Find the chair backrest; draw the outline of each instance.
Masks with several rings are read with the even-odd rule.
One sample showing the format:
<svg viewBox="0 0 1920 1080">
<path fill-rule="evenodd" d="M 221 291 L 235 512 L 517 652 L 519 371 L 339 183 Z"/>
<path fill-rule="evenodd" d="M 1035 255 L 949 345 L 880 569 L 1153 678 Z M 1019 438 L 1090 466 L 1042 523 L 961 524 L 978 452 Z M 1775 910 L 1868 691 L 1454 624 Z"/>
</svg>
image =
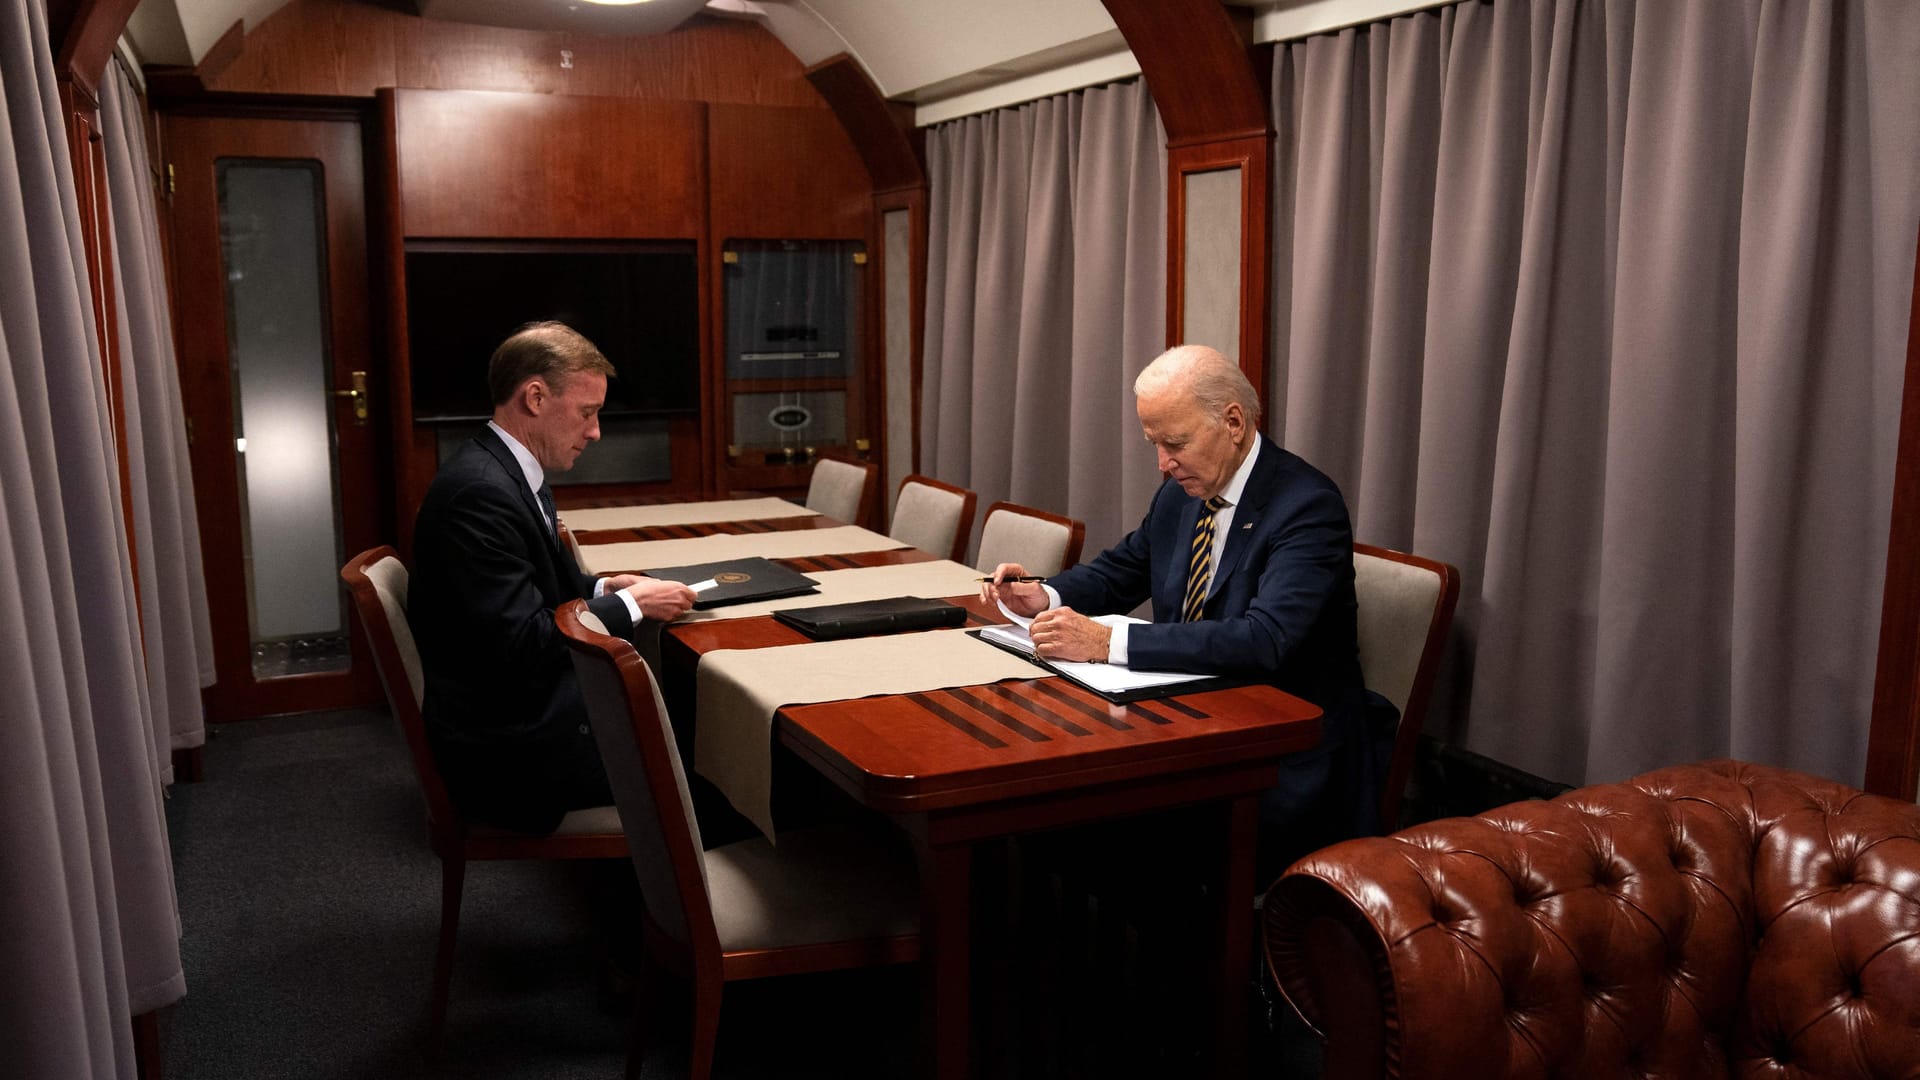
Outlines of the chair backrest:
<svg viewBox="0 0 1920 1080">
<path fill-rule="evenodd" d="M 556 613 L 557 625 L 568 643 L 593 731 L 621 819 L 648 916 L 667 935 L 700 955 L 718 956 L 719 945 L 710 902 L 700 833 L 675 736 L 652 672 L 630 642 L 611 635 L 581 600 L 565 603 Z"/>
<path fill-rule="evenodd" d="M 1398 827 L 1399 805 L 1412 768 L 1416 746 L 1457 601 L 1459 586 L 1458 572 L 1450 565 L 1397 551 L 1356 543 L 1354 547 L 1355 587 L 1358 606 L 1359 659 L 1366 686 L 1393 702 L 1400 712 L 1400 723 L 1381 799 L 1382 824 L 1390 830 Z"/>
<path fill-rule="evenodd" d="M 1001 563 L 1019 563 L 1031 574 L 1050 576 L 1077 564 L 1084 541 L 1085 527 L 1081 521 L 1005 501 L 990 506 L 984 518 L 976 566 L 984 572 L 990 572 Z"/>
<path fill-rule="evenodd" d="M 888 536 L 930 554 L 957 561 L 964 557 L 977 500 L 976 492 L 917 475 L 908 475 L 900 484 Z"/>
<path fill-rule="evenodd" d="M 586 567 L 581 545 L 574 533 L 562 521 L 557 523 L 557 530 L 563 546 L 574 560 L 575 567 L 582 573 L 593 573 Z"/>
<path fill-rule="evenodd" d="M 869 462 L 851 462 L 829 457 L 823 457 L 815 462 L 805 503 L 807 508 L 848 523 L 865 526 L 869 524 L 868 497 L 877 481 L 878 466 Z"/>
<path fill-rule="evenodd" d="M 451 802 L 428 743 L 422 712 L 424 693 L 423 666 L 406 616 L 409 573 L 391 546 L 383 546 L 358 554 L 341 569 L 341 580 L 349 593 L 372 650 L 377 671 L 391 709 L 406 739 L 414 769 L 425 798 L 430 828 L 457 830 L 464 827 Z"/>
</svg>

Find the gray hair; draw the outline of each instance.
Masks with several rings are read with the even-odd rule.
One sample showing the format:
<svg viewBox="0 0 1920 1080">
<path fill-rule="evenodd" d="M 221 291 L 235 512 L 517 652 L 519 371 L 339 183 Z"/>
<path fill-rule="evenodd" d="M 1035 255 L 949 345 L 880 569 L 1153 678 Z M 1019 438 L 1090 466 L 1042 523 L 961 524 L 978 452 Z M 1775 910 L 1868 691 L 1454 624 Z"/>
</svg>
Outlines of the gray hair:
<svg viewBox="0 0 1920 1080">
<path fill-rule="evenodd" d="M 1139 373 L 1134 383 L 1135 396 L 1146 396 L 1170 390 L 1180 390 L 1191 396 L 1213 421 L 1221 420 L 1229 403 L 1239 403 L 1251 429 L 1258 430 L 1262 412 L 1257 392 L 1240 368 L 1215 349 L 1201 345 L 1181 345 L 1164 352 Z"/>
</svg>

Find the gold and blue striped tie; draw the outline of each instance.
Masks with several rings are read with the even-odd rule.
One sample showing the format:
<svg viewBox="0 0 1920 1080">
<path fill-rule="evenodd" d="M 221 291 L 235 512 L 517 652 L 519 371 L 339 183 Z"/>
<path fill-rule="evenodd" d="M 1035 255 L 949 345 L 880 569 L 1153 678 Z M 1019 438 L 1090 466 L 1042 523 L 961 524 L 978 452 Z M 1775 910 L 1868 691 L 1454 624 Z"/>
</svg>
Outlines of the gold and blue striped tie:
<svg viewBox="0 0 1920 1080">
<path fill-rule="evenodd" d="M 1181 621 L 1200 621 L 1210 583 L 1212 551 L 1214 544 L 1216 512 L 1226 504 L 1223 498 L 1216 495 L 1206 501 L 1204 508 L 1196 522 L 1190 554 L 1189 571 Z"/>
</svg>

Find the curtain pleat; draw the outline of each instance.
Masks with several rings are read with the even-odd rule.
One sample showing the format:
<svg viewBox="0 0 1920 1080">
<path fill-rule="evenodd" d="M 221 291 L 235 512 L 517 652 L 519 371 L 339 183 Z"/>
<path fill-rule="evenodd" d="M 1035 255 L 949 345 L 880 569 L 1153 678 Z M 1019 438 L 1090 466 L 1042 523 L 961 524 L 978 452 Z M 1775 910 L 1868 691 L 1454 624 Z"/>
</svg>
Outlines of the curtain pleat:
<svg viewBox="0 0 1920 1080">
<path fill-rule="evenodd" d="M 118 317 L 128 444 L 145 655 L 155 716 L 156 756 L 164 781 L 171 783 L 171 750 L 202 746 L 206 740 L 200 689 L 213 681 L 212 639 L 179 380 L 165 289 L 165 274 L 143 125 L 144 108 L 117 57 L 109 63 L 102 96 L 101 117 L 112 207 Z"/>
<path fill-rule="evenodd" d="M 0 569 L 0 726 L 10 742 L 0 761 L 0 963 L 0 1040 L 10 1072 L 25 1076 L 133 1076 L 130 1016 L 182 993 L 174 904 L 150 706 L 146 691 L 111 424 L 95 340 L 76 196 L 53 72 L 45 10 L 39 0 L 0 2 L 0 339 Z"/>
<path fill-rule="evenodd" d="M 1153 456 L 1143 451 L 1131 396 L 1132 377 L 1165 346 L 1165 139 L 1145 88 L 1136 81 L 1059 96 L 942 125 L 929 132 L 930 218 L 927 328 L 924 349 L 921 471 L 977 491 L 984 506 L 1005 498 L 1085 520 L 1089 552 L 1108 546 L 1141 520 L 1154 488 Z"/>
<path fill-rule="evenodd" d="M 1497 0 L 1438 9 L 1280 46 L 1271 86 L 1276 130 L 1274 433 L 1343 485 L 1360 540 L 1414 550 L 1460 566 L 1465 582 L 1448 685 L 1433 722 L 1469 747 L 1558 781 L 1606 781 L 1666 763 L 1727 754 L 1856 781 L 1864 766 L 1920 192 L 1920 4 L 1652 4 L 1621 0 Z"/>
</svg>

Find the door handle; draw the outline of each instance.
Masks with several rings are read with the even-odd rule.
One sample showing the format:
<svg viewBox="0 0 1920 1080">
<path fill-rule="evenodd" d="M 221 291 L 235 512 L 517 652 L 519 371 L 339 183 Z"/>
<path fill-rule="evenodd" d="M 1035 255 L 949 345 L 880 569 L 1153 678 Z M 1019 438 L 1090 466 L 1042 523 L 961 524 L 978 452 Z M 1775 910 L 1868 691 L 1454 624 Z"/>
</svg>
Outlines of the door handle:
<svg viewBox="0 0 1920 1080">
<path fill-rule="evenodd" d="M 351 371 L 350 378 L 353 388 L 346 390 L 337 389 L 326 391 L 330 397 L 342 397 L 351 399 L 356 426 L 365 426 L 367 422 L 369 404 L 367 384 L 367 373 L 363 371 Z"/>
</svg>

